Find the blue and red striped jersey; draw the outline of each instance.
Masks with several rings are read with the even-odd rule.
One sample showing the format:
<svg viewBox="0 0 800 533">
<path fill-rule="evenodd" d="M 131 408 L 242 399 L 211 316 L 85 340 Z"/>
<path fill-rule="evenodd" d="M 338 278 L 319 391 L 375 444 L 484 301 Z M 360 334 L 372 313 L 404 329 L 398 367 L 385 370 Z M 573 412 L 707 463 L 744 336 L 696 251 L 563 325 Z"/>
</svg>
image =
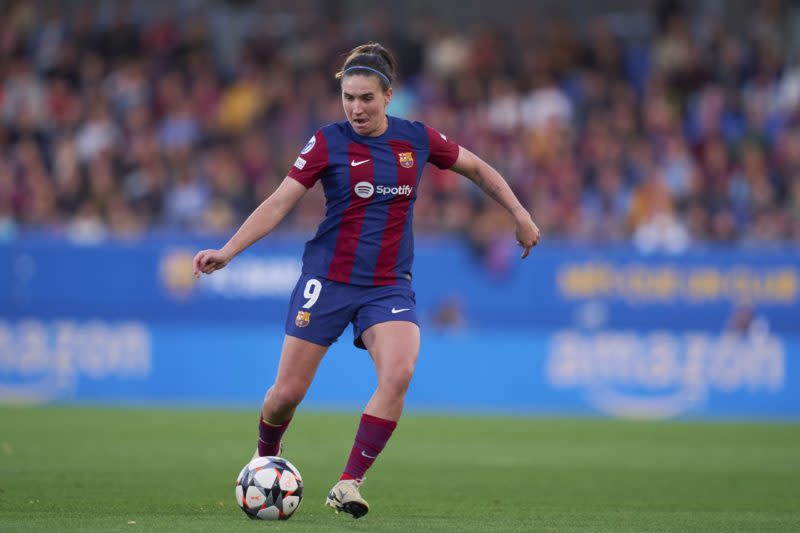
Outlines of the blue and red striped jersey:
<svg viewBox="0 0 800 533">
<path fill-rule="evenodd" d="M 413 258 L 413 209 L 424 164 L 429 161 L 440 168 L 450 168 L 458 158 L 459 146 L 440 133 L 420 123 L 388 116 L 388 129 L 380 136 L 368 137 L 357 134 L 347 120 L 321 127 L 303 148 L 288 175 L 309 189 L 320 179 L 326 198 L 326 214 L 314 238 L 307 242 L 303 258 L 303 272 L 340 282 L 368 286 L 410 283 Z"/>
</svg>

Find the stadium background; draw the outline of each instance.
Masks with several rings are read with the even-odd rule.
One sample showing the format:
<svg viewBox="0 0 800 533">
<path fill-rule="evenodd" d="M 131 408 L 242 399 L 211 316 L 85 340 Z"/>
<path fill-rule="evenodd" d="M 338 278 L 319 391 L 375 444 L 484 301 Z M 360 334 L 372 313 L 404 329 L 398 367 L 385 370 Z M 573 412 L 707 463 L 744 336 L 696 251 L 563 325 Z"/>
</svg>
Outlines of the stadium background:
<svg viewBox="0 0 800 533">
<path fill-rule="evenodd" d="M 195 249 L 217 246 L 280 181 L 297 151 L 317 126 L 342 116 L 332 72 L 353 43 L 378 39 L 397 53 L 402 71 L 390 112 L 425 120 L 483 156 L 500 170 L 533 213 L 545 237 L 530 261 L 518 263 L 507 215 L 464 179 L 429 167 L 422 181 L 414 219 L 419 251 L 414 274 L 425 335 L 420 368 L 409 399 L 411 408 L 558 413 L 599 413 L 638 417 L 705 416 L 791 416 L 800 414 L 797 365 L 800 259 L 800 79 L 796 8 L 777 2 L 660 2 L 540 3 L 535 8 L 499 1 L 488 14 L 479 2 L 391 3 L 376 7 L 367 2 L 182 2 L 173 3 L 3 2 L 0 74 L 0 248 L 7 259 L 0 264 L 0 396 L 6 400 L 254 406 L 275 367 L 288 295 L 298 274 L 301 245 L 322 217 L 322 189 L 313 189 L 275 235 L 253 247 L 225 271 L 195 284 L 188 265 Z M 369 362 L 344 339 L 333 348 L 307 401 L 311 407 L 357 408 L 371 388 Z M 336 387 L 351 366 L 364 375 L 363 387 Z"/>
<path fill-rule="evenodd" d="M 231 499 L 233 478 L 253 450 L 257 406 L 275 371 L 289 294 L 299 274 L 301 249 L 322 215 L 322 190 L 314 188 L 278 230 L 211 277 L 193 280 L 190 263 L 196 249 L 220 246 L 252 208 L 275 188 L 314 129 L 343 115 L 332 75 L 351 46 L 375 38 L 396 52 L 402 69 L 390 112 L 424 120 L 487 159 L 503 173 L 543 230 L 543 240 L 526 261 L 519 262 L 506 215 L 460 176 L 427 167 L 416 204 L 415 286 L 423 336 L 422 352 L 401 425 L 363 488 L 374 510 L 357 522 L 332 518 L 320 504 L 351 446 L 357 415 L 375 383 L 369 358 L 350 344 L 349 332 L 331 349 L 287 436 L 287 457 L 303 471 L 307 501 L 287 526 L 294 531 L 800 531 L 800 369 L 800 55 L 800 6 L 775 0 L 623 1 L 438 1 L 16 1 L 0 2 L 0 531 L 232 531 L 252 527 Z"/>
</svg>

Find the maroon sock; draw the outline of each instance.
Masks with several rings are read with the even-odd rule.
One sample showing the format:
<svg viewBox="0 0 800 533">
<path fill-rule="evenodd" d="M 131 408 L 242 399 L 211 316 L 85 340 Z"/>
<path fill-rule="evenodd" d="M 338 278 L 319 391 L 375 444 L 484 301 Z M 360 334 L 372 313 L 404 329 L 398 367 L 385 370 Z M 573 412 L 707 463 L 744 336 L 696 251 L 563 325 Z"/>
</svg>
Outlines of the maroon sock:
<svg viewBox="0 0 800 533">
<path fill-rule="evenodd" d="M 379 454 L 384 448 L 397 425 L 397 422 L 369 415 L 363 413 L 350 455 L 343 473 L 340 479 L 363 479 L 366 472 L 372 465 Z"/>
<path fill-rule="evenodd" d="M 258 452 L 259 456 L 274 456 L 279 452 L 280 448 L 281 439 L 288 426 L 292 418 L 279 425 L 272 425 L 265 422 L 263 416 L 260 418 L 259 429 Z"/>
</svg>

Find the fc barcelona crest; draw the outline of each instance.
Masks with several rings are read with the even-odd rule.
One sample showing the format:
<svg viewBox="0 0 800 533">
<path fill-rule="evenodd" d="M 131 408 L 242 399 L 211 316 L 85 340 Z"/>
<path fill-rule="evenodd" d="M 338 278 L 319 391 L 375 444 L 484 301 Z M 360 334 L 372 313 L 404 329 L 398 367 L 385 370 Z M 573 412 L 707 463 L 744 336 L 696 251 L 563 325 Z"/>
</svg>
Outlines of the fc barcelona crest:
<svg viewBox="0 0 800 533">
<path fill-rule="evenodd" d="M 398 154 L 398 158 L 400 165 L 404 168 L 409 168 L 414 165 L 413 152 L 402 152 Z"/>
<path fill-rule="evenodd" d="M 306 327 L 310 322 L 310 312 L 306 311 L 300 310 L 297 315 L 295 321 L 296 326 L 301 327 Z"/>
</svg>

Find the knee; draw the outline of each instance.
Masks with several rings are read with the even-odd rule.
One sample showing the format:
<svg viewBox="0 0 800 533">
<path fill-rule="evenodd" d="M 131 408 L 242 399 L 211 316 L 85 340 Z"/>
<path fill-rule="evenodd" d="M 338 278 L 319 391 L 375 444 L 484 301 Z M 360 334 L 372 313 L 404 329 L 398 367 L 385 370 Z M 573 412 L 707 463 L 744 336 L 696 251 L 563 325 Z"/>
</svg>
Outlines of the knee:
<svg viewBox="0 0 800 533">
<path fill-rule="evenodd" d="M 293 408 L 300 404 L 304 397 L 306 390 L 304 387 L 291 384 L 281 385 L 275 383 L 268 393 L 268 400 L 274 405 L 279 408 Z"/>
<path fill-rule="evenodd" d="M 414 367 L 411 363 L 407 365 L 399 365 L 392 368 L 380 381 L 380 386 L 392 394 L 401 396 L 404 395 L 408 388 L 414 373 Z"/>
</svg>

